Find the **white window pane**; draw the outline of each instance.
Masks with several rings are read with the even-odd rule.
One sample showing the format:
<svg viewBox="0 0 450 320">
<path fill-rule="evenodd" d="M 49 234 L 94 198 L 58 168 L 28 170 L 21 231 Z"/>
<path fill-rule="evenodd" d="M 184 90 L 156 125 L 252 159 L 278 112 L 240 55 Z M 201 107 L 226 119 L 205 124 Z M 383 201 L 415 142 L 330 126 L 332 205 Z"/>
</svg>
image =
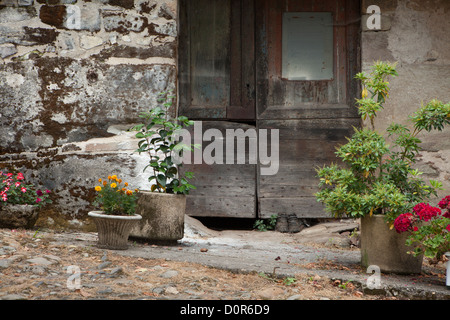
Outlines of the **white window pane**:
<svg viewBox="0 0 450 320">
<path fill-rule="evenodd" d="M 291 80 L 328 80 L 333 78 L 333 20 L 331 12 L 316 12 L 312 13 L 306 12 L 285 12 L 283 16 L 282 70 L 282 77 Z"/>
</svg>

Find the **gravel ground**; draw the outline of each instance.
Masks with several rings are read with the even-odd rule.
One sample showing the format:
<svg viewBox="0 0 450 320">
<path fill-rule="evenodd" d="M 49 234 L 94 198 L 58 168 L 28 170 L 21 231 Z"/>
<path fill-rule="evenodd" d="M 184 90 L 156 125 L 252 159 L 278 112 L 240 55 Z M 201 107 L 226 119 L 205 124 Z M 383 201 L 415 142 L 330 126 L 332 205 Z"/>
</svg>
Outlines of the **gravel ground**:
<svg viewBox="0 0 450 320">
<path fill-rule="evenodd" d="M 324 224 L 307 229 L 298 234 L 283 234 L 275 232 L 244 231 L 240 230 L 214 231 L 207 228 L 194 219 L 189 219 L 183 239 L 175 245 L 168 246 L 149 244 L 131 240 L 128 250 L 103 250 L 96 247 L 96 232 L 58 231 L 50 229 L 28 230 L 0 229 L 0 300 L 233 300 L 247 301 L 264 300 L 392 300 L 415 299 L 448 299 L 450 291 L 446 290 L 443 266 L 434 267 L 428 266 L 423 274 L 409 277 L 382 275 L 383 288 L 379 290 L 369 290 L 366 285 L 369 275 L 359 265 L 359 251 L 342 232 L 353 228 L 354 224 Z"/>
</svg>

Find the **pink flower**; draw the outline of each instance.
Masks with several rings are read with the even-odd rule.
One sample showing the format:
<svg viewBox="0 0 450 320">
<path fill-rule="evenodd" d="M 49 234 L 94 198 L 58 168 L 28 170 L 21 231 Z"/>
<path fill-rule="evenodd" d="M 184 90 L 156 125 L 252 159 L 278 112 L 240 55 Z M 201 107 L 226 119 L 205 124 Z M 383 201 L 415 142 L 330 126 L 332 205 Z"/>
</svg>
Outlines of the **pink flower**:
<svg viewBox="0 0 450 320">
<path fill-rule="evenodd" d="M 450 223 L 449 225 L 447 225 L 446 229 L 449 233 L 450 231 Z"/>
<path fill-rule="evenodd" d="M 36 199 L 36 203 L 38 203 L 42 201 L 42 199 L 38 198 Z"/>
<path fill-rule="evenodd" d="M 43 194 L 41 190 L 37 190 L 36 193 L 38 196 L 42 196 Z"/>
<path fill-rule="evenodd" d="M 21 183 L 20 182 L 16 182 L 15 185 L 15 187 L 19 187 Z"/>
<path fill-rule="evenodd" d="M 17 178 L 17 180 L 24 180 L 24 177 L 22 173 L 18 173 Z"/>
<path fill-rule="evenodd" d="M 21 192 L 25 193 L 27 190 L 25 187 L 21 187 Z"/>
</svg>

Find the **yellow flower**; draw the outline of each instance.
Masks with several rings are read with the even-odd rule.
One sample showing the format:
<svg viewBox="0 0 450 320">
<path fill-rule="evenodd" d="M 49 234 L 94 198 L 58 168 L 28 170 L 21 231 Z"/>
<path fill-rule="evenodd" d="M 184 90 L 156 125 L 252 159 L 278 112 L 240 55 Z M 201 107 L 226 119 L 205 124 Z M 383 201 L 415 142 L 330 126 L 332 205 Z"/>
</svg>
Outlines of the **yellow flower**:
<svg viewBox="0 0 450 320">
<path fill-rule="evenodd" d="M 126 188 L 128 185 L 128 183 L 126 182 L 124 184 Z"/>
<path fill-rule="evenodd" d="M 132 195 L 133 192 L 131 190 L 127 190 L 126 193 L 128 195 Z"/>
<path fill-rule="evenodd" d="M 95 189 L 95 191 L 99 191 L 97 192 L 101 191 L 102 187 L 101 189 L 101 186 L 96 186 Z"/>
<path fill-rule="evenodd" d="M 102 181 L 101 177 L 100 179 L 98 179 L 99 182 L 103 182 Z"/>
<path fill-rule="evenodd" d="M 116 188 L 117 186 L 117 184 L 115 183 L 111 183 L 110 187 L 111 185 L 111 188 Z"/>
<path fill-rule="evenodd" d="M 107 185 L 107 181 L 103 181 L 103 185 L 106 186 Z"/>
<path fill-rule="evenodd" d="M 111 178 L 111 180 L 116 180 L 117 182 L 117 175 L 113 175 Z"/>
<path fill-rule="evenodd" d="M 109 174 L 108 179 L 109 180 L 111 180 L 111 176 Z"/>
<path fill-rule="evenodd" d="M 117 179 L 118 183 L 122 183 L 122 179 Z"/>
</svg>

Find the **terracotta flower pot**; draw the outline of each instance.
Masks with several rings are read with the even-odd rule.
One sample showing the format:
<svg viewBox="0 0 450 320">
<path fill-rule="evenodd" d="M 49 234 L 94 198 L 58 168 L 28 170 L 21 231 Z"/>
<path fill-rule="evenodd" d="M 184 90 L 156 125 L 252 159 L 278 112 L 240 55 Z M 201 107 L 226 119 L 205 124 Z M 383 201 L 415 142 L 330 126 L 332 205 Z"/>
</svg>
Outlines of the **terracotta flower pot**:
<svg viewBox="0 0 450 320">
<path fill-rule="evenodd" d="M 372 265 L 378 266 L 382 272 L 390 273 L 407 274 L 420 273 L 422 269 L 423 255 L 415 257 L 411 254 L 406 253 L 415 249 L 406 245 L 406 240 L 409 233 L 397 233 L 394 229 L 390 229 L 388 224 L 385 221 L 383 215 L 375 215 L 361 218 L 361 227 L 360 231 L 361 243 L 361 265 L 366 268 Z"/>
<path fill-rule="evenodd" d="M 143 218 L 139 215 L 109 215 L 105 214 L 101 211 L 90 211 L 88 214 L 93 220 L 96 225 L 98 234 L 98 242 L 97 246 L 104 249 L 119 250 L 124 250 L 128 248 L 128 239 L 131 229 Z"/>
<path fill-rule="evenodd" d="M 16 229 L 20 228 L 31 229 L 35 224 L 38 218 L 39 214 L 39 208 L 35 206 L 31 205 L 23 205 L 15 204 L 13 205 L 10 204 L 6 205 L 0 206 L 0 228 L 5 228 Z"/>
</svg>

